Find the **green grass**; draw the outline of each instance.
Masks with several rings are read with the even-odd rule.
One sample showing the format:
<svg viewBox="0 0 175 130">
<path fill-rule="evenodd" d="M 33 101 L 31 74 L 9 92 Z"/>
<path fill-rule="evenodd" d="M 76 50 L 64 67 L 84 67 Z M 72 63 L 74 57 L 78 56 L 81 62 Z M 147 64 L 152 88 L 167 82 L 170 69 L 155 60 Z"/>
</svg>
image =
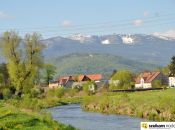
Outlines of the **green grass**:
<svg viewBox="0 0 175 130">
<path fill-rule="evenodd" d="M 56 106 L 69 104 L 72 103 L 78 103 L 82 102 L 82 98 L 80 97 L 65 97 L 59 98 L 56 94 L 55 96 L 53 92 L 51 95 L 47 95 L 46 97 L 42 98 L 32 98 L 28 96 L 27 95 L 22 98 L 9 99 L 5 100 L 0 100 L 0 130 L 10 130 L 8 129 L 17 130 L 21 129 L 24 130 L 77 130 L 71 126 L 69 126 L 65 125 L 53 120 L 50 114 L 46 113 L 41 110 L 43 109 Z"/>
<path fill-rule="evenodd" d="M 40 111 L 41 112 L 35 111 L 34 111 L 31 109 L 26 109 L 18 107 L 12 106 L 11 104 L 7 104 L 6 101 L 1 101 L 0 104 L 0 130 L 20 130 L 18 129 L 27 130 L 75 130 L 75 128 L 57 122 L 53 120 L 50 114 Z"/>
<path fill-rule="evenodd" d="M 86 97 L 84 100 L 83 104 L 83 108 L 86 110 L 94 111 L 98 112 L 109 113 L 122 114 L 140 117 L 142 118 L 146 118 L 150 120 L 165 121 L 175 121 L 175 89 L 167 89 L 169 90 L 155 91 L 140 92 L 128 93 L 106 93 L 101 96 Z"/>
</svg>

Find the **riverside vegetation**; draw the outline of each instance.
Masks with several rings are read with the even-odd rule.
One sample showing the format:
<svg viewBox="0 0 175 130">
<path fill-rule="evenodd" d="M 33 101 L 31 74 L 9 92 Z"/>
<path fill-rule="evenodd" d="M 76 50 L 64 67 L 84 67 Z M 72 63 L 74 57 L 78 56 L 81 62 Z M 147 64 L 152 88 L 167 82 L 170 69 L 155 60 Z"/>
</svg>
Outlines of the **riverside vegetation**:
<svg viewBox="0 0 175 130">
<path fill-rule="evenodd" d="M 50 114 L 40 111 L 41 112 L 32 110 L 31 109 L 21 108 L 13 106 L 12 105 L 1 101 L 0 104 L 0 130 L 7 130 L 12 129 L 16 130 L 20 129 L 25 130 L 76 130 L 73 127 L 64 125 L 53 120 Z"/>
<path fill-rule="evenodd" d="M 32 129 L 43 130 L 76 130 L 76 129 L 69 125 L 65 125 L 56 121 L 53 120 L 51 115 L 44 110 L 47 108 L 61 105 L 65 105 L 71 103 L 79 103 L 83 100 L 82 99 L 78 97 L 74 97 L 68 98 L 62 95 L 66 92 L 70 93 L 68 92 L 71 90 L 61 89 L 54 90 L 56 91 L 51 90 L 46 93 L 43 93 L 47 95 L 41 95 L 44 97 L 31 97 L 31 95 L 25 95 L 24 97 L 20 98 L 12 97 L 8 95 L 9 98 L 4 98 L 6 99 L 0 101 L 0 130 L 13 129 L 34 130 Z M 41 96 L 40 94 L 37 96 Z M 5 95 L 3 96 L 8 96 L 6 95 Z"/>
<path fill-rule="evenodd" d="M 174 89 L 166 89 L 168 90 L 154 91 L 141 92 L 127 93 L 104 93 L 103 95 L 99 96 L 95 96 L 87 97 L 85 98 L 82 106 L 84 110 L 97 112 L 119 114 L 128 115 L 137 117 L 144 118 L 151 120 L 162 121 L 175 121 L 175 99 L 174 95 L 175 91 Z"/>
</svg>

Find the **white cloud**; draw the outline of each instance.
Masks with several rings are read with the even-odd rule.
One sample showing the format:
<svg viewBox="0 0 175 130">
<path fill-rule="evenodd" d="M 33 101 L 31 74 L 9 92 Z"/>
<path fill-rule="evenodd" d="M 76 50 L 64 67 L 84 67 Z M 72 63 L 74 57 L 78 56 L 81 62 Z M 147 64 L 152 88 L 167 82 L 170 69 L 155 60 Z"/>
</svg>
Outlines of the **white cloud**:
<svg viewBox="0 0 175 130">
<path fill-rule="evenodd" d="M 147 11 L 146 11 L 142 14 L 146 17 L 150 15 L 151 14 Z"/>
<path fill-rule="evenodd" d="M 134 27 L 135 26 L 140 26 L 144 23 L 143 20 L 139 19 L 135 20 L 133 22 Z"/>
<path fill-rule="evenodd" d="M 68 28 L 66 27 L 71 27 L 72 26 L 72 22 L 68 20 L 66 20 L 62 22 L 62 26 Z"/>
<path fill-rule="evenodd" d="M 0 19 L 3 19 L 8 18 L 8 15 L 5 13 L 1 11 L 0 12 Z"/>
<path fill-rule="evenodd" d="M 175 29 L 173 30 L 169 30 L 165 32 L 158 32 L 152 33 L 155 35 L 159 36 L 163 36 L 173 38 L 175 38 Z"/>
</svg>

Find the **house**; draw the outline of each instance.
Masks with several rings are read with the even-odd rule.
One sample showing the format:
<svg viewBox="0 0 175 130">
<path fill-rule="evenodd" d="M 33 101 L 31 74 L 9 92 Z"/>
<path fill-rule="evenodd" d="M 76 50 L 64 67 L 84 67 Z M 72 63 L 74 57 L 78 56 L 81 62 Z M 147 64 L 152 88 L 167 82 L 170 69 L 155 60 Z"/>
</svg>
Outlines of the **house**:
<svg viewBox="0 0 175 130">
<path fill-rule="evenodd" d="M 135 80 L 135 88 L 152 88 L 152 83 L 156 80 L 160 80 L 163 85 L 164 83 L 164 85 L 168 83 L 168 78 L 160 72 L 144 72 L 140 74 Z"/>
<path fill-rule="evenodd" d="M 89 81 L 100 82 L 102 78 L 102 74 L 91 74 L 87 75 L 79 75 L 78 78 L 79 81 Z"/>
<path fill-rule="evenodd" d="M 88 81 L 93 81 L 98 84 L 102 79 L 102 75 L 100 74 L 93 74 L 85 75 L 81 74 L 83 75 L 73 76 L 65 76 L 58 78 L 58 86 L 56 82 L 55 83 L 51 83 L 50 86 L 50 88 L 54 88 L 56 86 L 65 87 L 67 88 L 72 87 L 76 87 L 80 88 L 79 87 L 81 88 L 85 82 L 86 83 Z"/>
<path fill-rule="evenodd" d="M 52 89 L 57 88 L 59 85 L 58 81 L 51 81 L 53 82 L 49 82 L 49 88 Z"/>
<path fill-rule="evenodd" d="M 65 77 L 61 77 L 58 79 L 59 85 L 59 86 L 69 88 L 67 87 L 72 87 L 72 85 L 75 81 L 73 77 L 72 76 L 69 76 Z"/>
<path fill-rule="evenodd" d="M 171 87 L 175 87 L 175 77 L 173 76 L 169 76 L 169 86 Z"/>
<path fill-rule="evenodd" d="M 85 76 L 87 76 L 87 77 L 91 79 L 91 81 L 94 81 L 96 83 L 101 82 L 102 78 L 103 78 L 102 74 L 90 74 Z"/>
<path fill-rule="evenodd" d="M 91 79 L 86 75 L 79 75 L 78 78 L 78 82 L 89 81 L 91 81 Z"/>
</svg>

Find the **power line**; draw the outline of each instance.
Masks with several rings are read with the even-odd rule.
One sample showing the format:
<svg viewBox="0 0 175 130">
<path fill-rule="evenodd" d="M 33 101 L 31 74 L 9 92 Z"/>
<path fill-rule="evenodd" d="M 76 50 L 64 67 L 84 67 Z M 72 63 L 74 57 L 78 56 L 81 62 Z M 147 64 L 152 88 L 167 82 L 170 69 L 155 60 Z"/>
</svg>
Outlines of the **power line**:
<svg viewBox="0 0 175 130">
<path fill-rule="evenodd" d="M 124 22 L 118 22 L 118 23 L 113 21 L 109 22 L 104 22 L 100 24 L 94 23 L 96 24 L 90 24 L 80 25 L 67 29 L 60 29 L 51 27 L 45 28 L 46 27 L 33 28 L 35 30 L 33 30 L 34 32 L 45 33 L 53 33 L 57 32 L 59 35 L 61 31 L 62 33 L 64 35 L 76 34 L 75 33 L 76 30 L 76 32 L 80 32 L 82 31 L 88 33 L 103 31 L 109 30 L 110 31 L 120 29 L 134 29 L 143 28 L 148 26 L 149 27 L 151 25 L 148 24 L 152 23 L 151 26 L 152 27 L 155 23 L 155 26 L 163 25 L 172 24 L 173 21 L 174 23 L 174 18 L 171 16 L 175 16 L 175 14 L 168 14 L 166 15 L 162 15 L 158 17 L 151 17 L 143 19 L 143 25 L 141 26 L 135 27 L 133 24 L 133 20 L 135 20 L 136 19 L 129 20 L 131 21 L 122 20 L 120 20 Z M 27 33 L 32 31 L 31 29 L 30 31 L 25 28 L 22 28 L 18 30 L 20 31 L 18 32 L 23 33 Z M 67 32 L 65 33 L 64 34 L 63 32 Z M 40 30 L 37 29 L 41 28 L 40 29 Z M 72 33 L 73 31 L 74 33 Z"/>
<path fill-rule="evenodd" d="M 128 22 L 130 23 L 137 19 L 140 19 L 138 18 L 133 18 L 131 19 L 124 20 L 114 21 L 110 21 L 98 23 L 88 24 L 75 25 L 75 26 L 67 28 L 56 26 L 49 26 L 51 27 L 47 26 L 43 27 L 27 28 L 16 28 L 16 30 L 22 30 L 20 31 L 25 30 L 40 30 L 44 29 L 42 30 L 49 29 L 60 29 L 61 31 L 65 30 L 78 29 L 76 28 L 80 29 L 78 28 L 83 28 L 87 27 L 86 28 L 92 27 L 96 26 L 94 27 L 105 26 L 107 24 L 123 24 L 123 23 L 127 24 Z M 144 21 L 147 21 L 157 19 L 161 19 L 162 17 L 164 18 L 168 16 L 175 16 L 175 14 L 173 13 L 169 14 L 167 14 L 156 16 L 158 17 L 152 16 L 145 18 L 144 17 Z M 0 30 L 7 30 L 5 29 L 4 29 L 0 28 Z M 141 19 L 143 19 L 142 17 Z"/>
</svg>

